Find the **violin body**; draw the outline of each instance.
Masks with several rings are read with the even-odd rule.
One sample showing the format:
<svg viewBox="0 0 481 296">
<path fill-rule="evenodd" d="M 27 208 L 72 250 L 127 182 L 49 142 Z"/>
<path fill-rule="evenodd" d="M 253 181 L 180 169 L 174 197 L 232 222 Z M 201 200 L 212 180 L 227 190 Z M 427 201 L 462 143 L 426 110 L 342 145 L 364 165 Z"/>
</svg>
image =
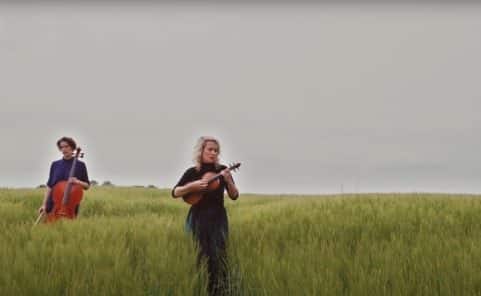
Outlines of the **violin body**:
<svg viewBox="0 0 481 296">
<path fill-rule="evenodd" d="M 220 179 L 222 175 L 219 173 L 207 172 L 202 176 L 201 180 L 206 181 L 208 185 L 206 190 L 198 192 L 189 193 L 183 196 L 183 200 L 190 205 L 194 205 L 200 202 L 207 192 L 211 192 L 217 190 L 220 185 Z M 236 163 L 229 166 L 226 170 L 232 171 L 236 171 L 240 167 L 241 163 Z"/>
<path fill-rule="evenodd" d="M 75 210 L 80 203 L 83 197 L 83 189 L 81 185 L 75 184 L 68 184 L 68 181 L 61 181 L 54 186 L 52 190 L 52 198 L 54 206 L 50 212 L 47 217 L 47 222 L 54 222 L 58 220 L 63 218 L 74 219 L 76 216 Z M 63 197 L 68 195 L 67 200 Z"/>
<path fill-rule="evenodd" d="M 210 182 L 208 181 L 213 178 L 217 175 L 217 174 L 213 172 L 207 172 L 202 176 L 201 180 L 207 181 L 208 183 L 208 187 L 206 191 L 196 192 L 190 193 L 184 196 L 183 195 L 183 200 L 187 203 L 191 205 L 194 205 L 198 203 L 203 198 L 205 193 L 207 192 L 214 191 L 219 188 L 220 184 L 220 182 L 219 178 L 216 178 Z"/>
</svg>

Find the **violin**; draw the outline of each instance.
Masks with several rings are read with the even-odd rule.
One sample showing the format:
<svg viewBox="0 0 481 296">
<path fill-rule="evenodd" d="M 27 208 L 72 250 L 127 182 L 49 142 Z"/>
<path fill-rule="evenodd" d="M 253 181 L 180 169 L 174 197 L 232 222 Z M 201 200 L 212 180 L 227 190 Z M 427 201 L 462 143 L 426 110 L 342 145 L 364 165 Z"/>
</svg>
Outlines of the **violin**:
<svg viewBox="0 0 481 296">
<path fill-rule="evenodd" d="M 206 190 L 197 192 L 192 192 L 187 194 L 183 196 L 183 200 L 190 205 L 194 205 L 200 202 L 204 197 L 207 192 L 215 191 L 219 188 L 220 184 L 220 178 L 222 177 L 222 173 L 206 172 L 200 179 L 206 181 L 208 185 Z M 241 163 L 234 163 L 227 168 L 227 170 L 232 171 L 237 171 L 241 165 Z"/>
<path fill-rule="evenodd" d="M 53 202 L 53 207 L 47 217 L 47 222 L 54 222 L 62 218 L 73 219 L 76 217 L 75 209 L 80 203 L 83 197 L 83 188 L 81 185 L 75 184 L 69 181 L 74 176 L 77 163 L 79 158 L 81 158 L 85 155 L 81 152 L 81 148 L 77 148 L 71 168 L 69 172 L 69 177 L 67 181 L 61 181 L 56 184 L 52 189 L 51 193 Z"/>
</svg>

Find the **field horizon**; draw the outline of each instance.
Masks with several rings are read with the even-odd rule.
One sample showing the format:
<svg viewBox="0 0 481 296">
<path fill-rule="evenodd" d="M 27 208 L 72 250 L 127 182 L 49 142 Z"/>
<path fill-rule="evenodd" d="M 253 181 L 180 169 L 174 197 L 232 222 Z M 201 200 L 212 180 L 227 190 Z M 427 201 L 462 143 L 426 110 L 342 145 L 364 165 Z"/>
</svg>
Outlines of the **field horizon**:
<svg viewBox="0 0 481 296">
<path fill-rule="evenodd" d="M 351 191 L 341 192 L 325 192 L 313 193 L 291 192 L 282 193 L 272 192 L 240 192 L 241 195 L 245 197 L 259 196 L 282 197 L 326 197 L 359 196 L 384 195 L 427 195 L 450 196 L 466 196 L 481 197 L 481 192 L 477 192 L 439 191 L 415 191 L 417 190 L 409 191 L 410 190 L 402 191 L 374 191 L 365 191 L 355 192 Z M 155 185 L 94 185 L 89 189 L 100 188 L 139 189 L 149 189 L 158 190 L 164 193 L 169 193 L 173 189 L 170 187 L 163 187 Z M 28 186 L 0 186 L 0 190 L 42 190 L 45 188 L 43 184 L 34 187 Z M 85 194 L 89 194 L 87 190 Z"/>
</svg>

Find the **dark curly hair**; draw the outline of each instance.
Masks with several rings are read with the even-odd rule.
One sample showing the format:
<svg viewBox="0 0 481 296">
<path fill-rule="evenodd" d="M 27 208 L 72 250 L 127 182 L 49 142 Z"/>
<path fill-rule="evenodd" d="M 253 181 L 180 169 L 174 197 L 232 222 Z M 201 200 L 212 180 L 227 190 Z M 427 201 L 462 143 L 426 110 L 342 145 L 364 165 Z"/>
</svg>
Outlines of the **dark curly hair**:
<svg viewBox="0 0 481 296">
<path fill-rule="evenodd" d="M 74 150 L 75 150 L 77 146 L 75 140 L 69 137 L 61 137 L 57 142 L 57 146 L 60 150 L 60 146 L 61 142 L 65 142 Z"/>
</svg>

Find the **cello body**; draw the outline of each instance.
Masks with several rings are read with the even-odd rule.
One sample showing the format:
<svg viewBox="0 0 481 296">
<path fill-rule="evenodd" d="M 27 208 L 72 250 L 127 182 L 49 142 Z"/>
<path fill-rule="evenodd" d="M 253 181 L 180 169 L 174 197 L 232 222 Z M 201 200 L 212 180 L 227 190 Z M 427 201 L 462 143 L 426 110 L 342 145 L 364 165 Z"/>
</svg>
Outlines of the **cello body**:
<svg viewBox="0 0 481 296">
<path fill-rule="evenodd" d="M 74 219 L 76 216 L 75 210 L 80 203 L 83 197 L 83 189 L 80 185 L 76 184 L 70 184 L 66 181 L 59 182 L 53 187 L 52 192 L 53 207 L 47 217 L 47 222 L 54 222 L 58 220 L 63 218 Z M 68 194 L 68 199 L 64 203 L 64 197 L 68 189 L 70 192 Z M 70 191 L 69 189 L 69 185 L 70 185 Z"/>
<path fill-rule="evenodd" d="M 76 218 L 76 214 L 75 210 L 80 203 L 83 197 L 83 189 L 80 185 L 69 182 L 70 178 L 74 176 L 77 163 L 79 157 L 83 157 L 83 154 L 80 153 L 82 149 L 77 148 L 73 163 L 69 173 L 69 176 L 67 181 L 61 181 L 56 184 L 52 189 L 51 195 L 53 203 L 53 208 L 48 214 L 46 221 L 48 223 L 54 222 L 58 220 L 63 218 L 72 219 Z"/>
</svg>

